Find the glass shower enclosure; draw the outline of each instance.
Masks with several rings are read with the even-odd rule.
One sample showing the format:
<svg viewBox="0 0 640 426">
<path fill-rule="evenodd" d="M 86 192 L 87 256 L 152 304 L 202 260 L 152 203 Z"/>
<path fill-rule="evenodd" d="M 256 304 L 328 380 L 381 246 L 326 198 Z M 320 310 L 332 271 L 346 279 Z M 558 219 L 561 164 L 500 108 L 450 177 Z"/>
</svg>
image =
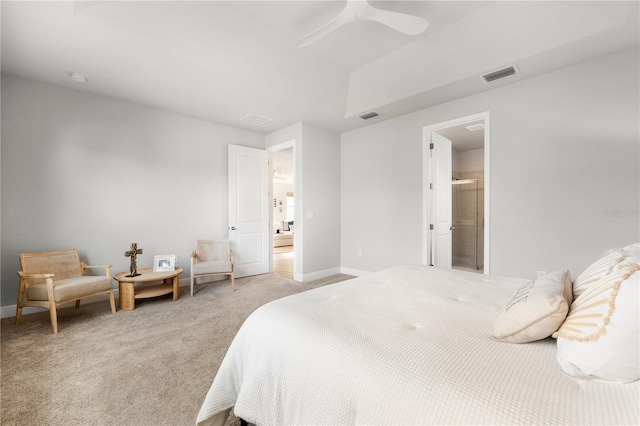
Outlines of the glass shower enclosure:
<svg viewBox="0 0 640 426">
<path fill-rule="evenodd" d="M 484 189 L 482 183 L 479 179 L 452 180 L 452 223 L 453 227 L 452 238 L 452 268 L 479 272 L 483 272 L 484 252 L 484 236 L 483 232 L 484 224 Z"/>
</svg>

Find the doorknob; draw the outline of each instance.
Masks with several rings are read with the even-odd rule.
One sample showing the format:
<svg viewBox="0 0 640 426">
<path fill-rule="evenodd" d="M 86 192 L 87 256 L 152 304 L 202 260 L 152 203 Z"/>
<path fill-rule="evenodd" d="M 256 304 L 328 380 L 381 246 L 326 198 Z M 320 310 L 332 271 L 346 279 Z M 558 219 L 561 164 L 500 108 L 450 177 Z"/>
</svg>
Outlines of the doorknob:
<svg viewBox="0 0 640 426">
<path fill-rule="evenodd" d="M 236 227 L 234 226 L 232 226 L 228 229 L 232 230 L 236 230 Z"/>
<path fill-rule="evenodd" d="M 455 230 L 455 226 L 450 226 L 450 230 Z"/>
</svg>

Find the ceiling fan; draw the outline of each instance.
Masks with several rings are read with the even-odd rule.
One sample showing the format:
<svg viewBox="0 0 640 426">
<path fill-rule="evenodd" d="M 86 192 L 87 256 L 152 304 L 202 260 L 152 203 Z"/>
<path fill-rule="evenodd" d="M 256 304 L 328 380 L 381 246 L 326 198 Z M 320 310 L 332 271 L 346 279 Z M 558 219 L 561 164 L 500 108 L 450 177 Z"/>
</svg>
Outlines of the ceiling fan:
<svg viewBox="0 0 640 426">
<path fill-rule="evenodd" d="M 379 22 L 397 31 L 410 35 L 416 35 L 421 33 L 426 30 L 429 24 L 426 19 L 417 16 L 385 10 L 374 7 L 366 0 L 347 0 L 345 7 L 333 20 L 308 35 L 297 42 L 295 46 L 304 47 L 313 44 L 325 36 L 343 25 L 361 20 L 367 20 Z"/>
</svg>

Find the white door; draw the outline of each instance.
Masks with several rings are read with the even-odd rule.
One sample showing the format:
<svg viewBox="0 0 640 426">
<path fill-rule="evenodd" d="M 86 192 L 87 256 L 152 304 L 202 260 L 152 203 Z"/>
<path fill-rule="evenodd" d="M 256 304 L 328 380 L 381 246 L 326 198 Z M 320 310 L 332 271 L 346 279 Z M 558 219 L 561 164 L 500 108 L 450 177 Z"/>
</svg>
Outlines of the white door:
<svg viewBox="0 0 640 426">
<path fill-rule="evenodd" d="M 431 223 L 433 227 L 432 234 L 432 265 L 448 268 L 452 268 L 452 148 L 451 141 L 437 133 L 431 132 L 430 166 L 432 187 L 431 192 Z"/>
<path fill-rule="evenodd" d="M 235 276 L 240 277 L 261 274 L 269 272 L 269 211 L 268 153 L 262 150 L 233 145 L 229 145 L 228 157 L 229 195 L 229 239 L 234 252 Z"/>
</svg>

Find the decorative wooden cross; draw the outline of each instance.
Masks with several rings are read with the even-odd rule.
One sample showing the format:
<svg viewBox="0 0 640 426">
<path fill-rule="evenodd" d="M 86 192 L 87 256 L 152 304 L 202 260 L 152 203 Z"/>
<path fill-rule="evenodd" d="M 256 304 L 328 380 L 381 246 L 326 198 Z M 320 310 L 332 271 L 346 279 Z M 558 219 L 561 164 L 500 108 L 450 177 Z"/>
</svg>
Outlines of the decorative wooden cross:
<svg viewBox="0 0 640 426">
<path fill-rule="evenodd" d="M 143 253 L 143 249 L 137 249 L 137 243 L 132 243 L 130 250 L 124 253 L 125 257 L 131 257 L 130 270 L 130 274 L 125 277 L 134 277 L 142 274 L 137 273 L 137 255 Z"/>
</svg>

